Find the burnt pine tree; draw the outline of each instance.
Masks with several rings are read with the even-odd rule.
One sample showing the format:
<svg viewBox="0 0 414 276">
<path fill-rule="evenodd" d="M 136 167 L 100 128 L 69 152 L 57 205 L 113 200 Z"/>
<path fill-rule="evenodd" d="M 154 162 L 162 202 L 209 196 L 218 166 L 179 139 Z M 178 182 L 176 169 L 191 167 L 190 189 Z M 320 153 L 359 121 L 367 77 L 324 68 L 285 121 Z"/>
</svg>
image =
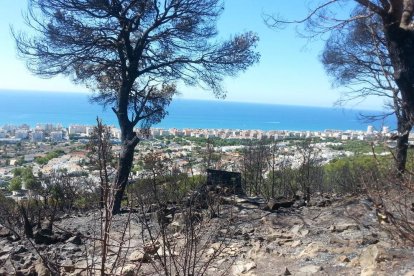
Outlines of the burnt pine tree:
<svg viewBox="0 0 414 276">
<path fill-rule="evenodd" d="M 391 113 L 374 116 L 367 116 L 369 120 L 381 119 L 390 115 L 395 114 L 397 121 L 397 129 L 399 133 L 397 137 L 396 158 L 396 168 L 399 173 L 404 173 L 407 157 L 409 132 L 411 131 L 412 125 L 403 106 L 400 91 L 394 79 L 394 71 L 386 45 L 386 40 L 377 15 L 372 17 L 364 17 L 358 20 L 352 22 L 345 27 L 332 32 L 330 37 L 327 41 L 321 59 L 323 64 L 327 72 L 333 79 L 335 85 L 342 86 L 347 88 L 341 101 L 346 101 L 364 98 L 370 96 L 377 96 L 385 98 L 389 102 L 389 106 L 392 111 Z M 364 9 L 359 8 L 355 10 L 355 16 L 358 14 L 366 14 Z"/>
<path fill-rule="evenodd" d="M 414 123 L 414 23 L 413 19 L 414 9 L 414 0 L 352 0 L 348 1 L 338 0 L 323 0 L 317 5 L 310 9 L 308 15 L 301 19 L 292 21 L 282 19 L 279 15 L 266 15 L 265 20 L 268 26 L 275 28 L 281 27 L 286 24 L 304 24 L 305 27 L 302 34 L 307 37 L 313 38 L 345 27 L 352 22 L 375 17 L 378 19 L 373 21 L 382 30 L 384 37 L 384 44 L 388 53 L 393 70 L 393 78 L 400 92 L 401 102 L 401 108 L 405 113 L 411 125 Z M 365 12 L 357 14 L 350 12 L 347 17 L 345 8 L 353 9 L 356 7 L 363 7 Z"/>
<path fill-rule="evenodd" d="M 118 170 L 115 182 L 116 193 L 113 213 L 118 213 L 133 161 L 134 150 L 140 139 L 133 127 L 139 125 L 145 128 L 160 121 L 166 114 L 166 109 L 176 91 L 176 82 L 181 81 L 188 85 L 198 85 L 211 90 L 217 97 L 225 94 L 220 83 L 225 75 L 234 76 L 258 61 L 259 55 L 254 50 L 258 39 L 256 35 L 250 32 L 239 34 L 227 40 L 217 40 L 216 22 L 223 9 L 223 3 L 219 0 L 29 0 L 28 12 L 25 18 L 33 32 L 27 34 L 13 31 L 19 53 L 31 71 L 42 77 L 50 77 L 61 74 L 70 77 L 74 82 L 83 84 L 95 91 L 94 100 L 111 106 L 117 117 L 121 131 L 122 148 L 119 155 Z"/>
</svg>

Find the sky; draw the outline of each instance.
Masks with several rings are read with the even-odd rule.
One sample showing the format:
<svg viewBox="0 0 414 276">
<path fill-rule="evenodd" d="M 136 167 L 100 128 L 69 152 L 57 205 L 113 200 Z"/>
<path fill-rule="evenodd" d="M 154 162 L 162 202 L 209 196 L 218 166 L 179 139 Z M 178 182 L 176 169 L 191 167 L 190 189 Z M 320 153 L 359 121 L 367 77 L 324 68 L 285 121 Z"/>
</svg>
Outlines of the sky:
<svg viewBox="0 0 414 276">
<path fill-rule="evenodd" d="M 302 0 L 225 0 L 225 9 L 218 22 L 219 37 L 226 38 L 235 34 L 247 31 L 252 31 L 257 33 L 260 39 L 257 49 L 261 55 L 261 61 L 236 77 L 225 79 L 224 86 L 227 92 L 226 101 L 254 102 L 263 103 L 331 107 L 340 97 L 341 88 L 337 89 L 332 88 L 329 77 L 327 76 L 319 59 L 324 43 L 322 39 L 310 42 L 298 35 L 293 25 L 281 30 L 271 30 L 264 23 L 262 14 L 280 14 L 285 17 L 294 19 L 301 18 L 307 14 L 307 8 Z M 1 0 L 2 4 L 0 11 L 0 90 L 17 90 L 89 93 L 88 89 L 79 85 L 75 85 L 63 77 L 57 77 L 50 79 L 42 79 L 31 74 L 26 68 L 23 60 L 18 59 L 16 52 L 15 45 L 10 33 L 10 24 L 17 30 L 24 28 L 22 14 L 26 7 L 26 0 L 11 1 Z M 194 87 L 180 86 L 180 98 L 214 100 L 213 93 Z M 371 98 L 361 103 L 350 103 L 345 107 L 363 109 L 381 109 L 383 105 L 383 100 L 379 98 Z"/>
</svg>

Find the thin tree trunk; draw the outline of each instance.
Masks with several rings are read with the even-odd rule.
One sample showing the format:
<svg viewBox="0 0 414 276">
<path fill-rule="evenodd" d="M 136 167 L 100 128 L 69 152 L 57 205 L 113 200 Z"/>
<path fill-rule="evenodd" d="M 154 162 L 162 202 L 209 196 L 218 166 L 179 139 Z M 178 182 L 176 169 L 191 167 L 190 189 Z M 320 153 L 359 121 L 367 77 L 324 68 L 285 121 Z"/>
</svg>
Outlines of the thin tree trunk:
<svg viewBox="0 0 414 276">
<path fill-rule="evenodd" d="M 20 206 L 20 210 L 23 218 L 24 224 L 24 232 L 26 237 L 29 238 L 33 238 L 33 231 L 32 226 L 28 218 L 28 217 L 27 213 L 26 208 L 21 205 Z"/>
<path fill-rule="evenodd" d="M 117 172 L 115 185 L 116 191 L 115 195 L 113 208 L 112 213 L 116 214 L 120 213 L 122 201 L 126 186 L 127 186 L 132 166 L 135 146 L 139 143 L 139 139 L 136 135 L 131 129 L 130 135 L 127 135 L 126 139 L 122 142 L 121 151 L 119 157 L 118 168 Z"/>
<path fill-rule="evenodd" d="M 411 130 L 411 127 L 408 128 L 403 131 L 400 131 L 400 134 L 397 139 L 396 154 L 396 167 L 398 174 L 402 174 L 405 172 L 406 168 L 407 157 L 408 149 L 409 145 L 408 144 L 409 134 Z"/>
</svg>

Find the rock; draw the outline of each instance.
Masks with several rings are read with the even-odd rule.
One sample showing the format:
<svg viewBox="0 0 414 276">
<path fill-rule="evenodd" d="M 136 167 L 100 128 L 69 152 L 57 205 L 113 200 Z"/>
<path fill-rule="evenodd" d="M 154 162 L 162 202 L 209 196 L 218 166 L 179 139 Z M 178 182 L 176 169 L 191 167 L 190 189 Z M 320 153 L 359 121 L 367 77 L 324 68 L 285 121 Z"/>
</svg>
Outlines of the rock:
<svg viewBox="0 0 414 276">
<path fill-rule="evenodd" d="M 209 257 L 213 256 L 215 252 L 214 248 L 209 248 L 206 252 L 206 256 Z"/>
<path fill-rule="evenodd" d="M 155 241 L 154 243 L 148 243 L 144 245 L 143 250 L 144 248 L 144 253 L 151 255 L 155 255 L 159 249 L 161 245 L 159 241 Z"/>
<path fill-rule="evenodd" d="M 1 276 L 5 276 L 8 275 L 7 269 L 4 267 L 0 267 L 0 274 Z"/>
<path fill-rule="evenodd" d="M 5 246 L 0 253 L 0 257 L 6 255 L 10 254 L 13 250 L 13 247 L 11 246 Z"/>
<path fill-rule="evenodd" d="M 270 242 L 278 240 L 291 240 L 292 242 L 293 236 L 293 235 L 288 233 L 276 232 L 273 233 L 267 236 L 266 240 Z"/>
<path fill-rule="evenodd" d="M 256 268 L 257 266 L 255 262 L 249 262 L 244 265 L 245 271 L 243 272 L 247 272 L 251 271 L 251 270 Z"/>
<path fill-rule="evenodd" d="M 47 229 L 42 229 L 34 233 L 34 240 L 36 244 L 44 244 L 48 245 L 53 244 L 58 242 L 58 240 L 53 234 L 53 232 Z"/>
<path fill-rule="evenodd" d="M 248 272 L 256 268 L 256 263 L 254 262 L 249 262 L 245 263 L 240 261 L 233 265 L 232 268 L 233 275 L 240 275 Z"/>
<path fill-rule="evenodd" d="M 304 193 L 301 191 L 297 191 L 295 194 L 295 199 L 298 200 L 305 198 L 304 197 Z"/>
<path fill-rule="evenodd" d="M 296 235 L 299 235 L 300 230 L 303 228 L 303 224 L 298 224 L 300 225 L 295 225 L 290 229 L 290 233 L 291 232 Z"/>
<path fill-rule="evenodd" d="M 342 263 L 349 263 L 350 261 L 350 260 L 347 256 L 343 255 L 342 255 L 338 257 L 337 260 Z"/>
<path fill-rule="evenodd" d="M 332 203 L 330 199 L 322 197 L 323 196 L 319 196 L 311 198 L 307 204 L 308 207 L 316 206 L 317 207 L 325 207 L 331 205 Z"/>
<path fill-rule="evenodd" d="M 136 266 L 132 264 L 128 264 L 123 267 L 120 267 L 117 271 L 116 275 L 129 276 L 135 276 L 136 274 Z"/>
<path fill-rule="evenodd" d="M 35 270 L 38 276 L 51 276 L 51 274 L 49 270 L 43 263 L 44 262 L 39 261 L 35 266 Z"/>
<path fill-rule="evenodd" d="M 323 270 L 323 267 L 315 265 L 306 265 L 308 266 L 301 267 L 299 270 L 299 272 L 306 274 L 313 274 L 318 273 L 318 272 Z"/>
<path fill-rule="evenodd" d="M 15 248 L 13 253 L 16 254 L 20 254 L 28 251 L 27 248 L 22 245 L 20 245 Z"/>
<path fill-rule="evenodd" d="M 362 252 L 359 258 L 359 262 L 362 268 L 376 268 L 379 262 L 381 262 L 387 260 L 392 260 L 392 256 L 381 246 L 377 245 L 370 245 Z"/>
<path fill-rule="evenodd" d="M 337 225 L 333 225 L 329 228 L 331 232 L 339 232 L 337 233 L 343 232 L 347 230 L 360 230 L 360 229 L 359 225 L 355 224 L 341 224 Z"/>
<path fill-rule="evenodd" d="M 291 247 L 295 248 L 301 245 L 302 243 L 302 241 L 300 240 L 295 240 L 297 241 L 293 241 L 293 244 L 292 242 Z"/>
<path fill-rule="evenodd" d="M 360 244 L 363 245 L 368 245 L 377 244 L 379 241 L 378 237 L 376 236 L 378 235 L 370 234 L 372 235 L 364 236 L 361 241 L 360 239 Z"/>
<path fill-rule="evenodd" d="M 337 236 L 334 235 L 330 237 L 329 242 L 331 244 L 336 244 L 348 246 L 350 243 L 350 241 L 348 240 L 343 239 Z"/>
<path fill-rule="evenodd" d="M 11 232 L 7 229 L 3 227 L 0 227 L 0 238 L 8 237 L 11 236 Z"/>
<path fill-rule="evenodd" d="M 30 258 L 26 258 L 24 261 L 23 265 L 22 266 L 23 269 L 27 269 L 33 266 L 33 260 Z"/>
<path fill-rule="evenodd" d="M 306 206 L 306 201 L 303 199 L 299 199 L 301 200 L 296 200 L 292 207 L 296 208 L 300 208 Z"/>
<path fill-rule="evenodd" d="M 173 232 L 178 232 L 182 230 L 183 228 L 183 226 L 177 221 L 173 221 L 169 226 Z"/>
<path fill-rule="evenodd" d="M 328 251 L 321 242 L 311 242 L 299 255 L 299 257 L 315 257 L 319 253 L 324 252 L 328 252 Z"/>
<path fill-rule="evenodd" d="M 74 236 L 66 240 L 65 243 L 70 243 L 76 245 L 82 245 L 83 243 L 81 237 L 79 235 L 75 235 L 77 236 Z"/>
<path fill-rule="evenodd" d="M 414 270 L 410 271 L 404 274 L 404 276 L 414 276 Z"/>
<path fill-rule="evenodd" d="M 290 271 L 289 271 L 287 267 L 285 267 L 285 269 L 282 275 L 287 276 L 288 275 L 292 275 Z"/>
<path fill-rule="evenodd" d="M 375 269 L 373 268 L 364 268 L 361 272 L 360 276 L 378 276 L 378 275 Z"/>
<path fill-rule="evenodd" d="M 288 208 L 292 207 L 292 205 L 296 202 L 294 201 L 285 200 L 277 201 L 273 199 L 270 199 L 264 209 L 269 211 L 273 211 L 277 210 L 282 207 L 284 208 Z"/>
<path fill-rule="evenodd" d="M 74 265 L 73 261 L 69 259 L 64 260 L 60 265 L 63 268 L 64 272 L 68 272 L 69 273 L 73 272 L 75 268 Z"/>
<path fill-rule="evenodd" d="M 128 259 L 131 261 L 136 262 L 147 263 L 151 262 L 151 257 L 147 254 L 144 253 L 140 251 L 135 251 L 131 253 Z"/>
</svg>

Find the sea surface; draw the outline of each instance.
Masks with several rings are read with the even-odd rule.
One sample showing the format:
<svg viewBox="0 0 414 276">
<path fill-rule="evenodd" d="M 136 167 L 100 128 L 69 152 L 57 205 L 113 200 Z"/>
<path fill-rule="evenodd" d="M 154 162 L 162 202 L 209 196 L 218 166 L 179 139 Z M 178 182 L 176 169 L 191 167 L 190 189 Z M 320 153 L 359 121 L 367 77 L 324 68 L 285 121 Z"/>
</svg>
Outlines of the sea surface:
<svg viewBox="0 0 414 276">
<path fill-rule="evenodd" d="M 388 125 L 392 131 L 396 127 L 395 118 L 390 118 L 385 121 L 370 123 L 360 119 L 361 114 L 370 115 L 379 114 L 379 112 L 363 110 L 336 108 L 310 107 L 267 104 L 247 103 L 220 101 L 210 101 L 179 99 L 174 99 L 172 103 L 168 108 L 169 113 L 163 121 L 153 127 L 168 128 L 198 128 L 207 129 L 218 128 L 241 129 L 280 130 L 306 130 L 319 131 L 328 129 L 345 130 L 366 130 L 369 124 L 374 125 L 376 129 L 380 129 L 382 125 Z M 110 108 L 104 110 L 101 105 L 90 103 L 88 94 L 79 93 L 10 91 L 0 91 L 0 126 L 7 124 L 19 125 L 24 123 L 34 126 L 38 123 L 59 123 L 66 127 L 72 124 L 81 124 L 92 125 L 96 123 L 96 116 L 101 117 L 106 125 L 117 125 L 116 117 Z"/>
</svg>

